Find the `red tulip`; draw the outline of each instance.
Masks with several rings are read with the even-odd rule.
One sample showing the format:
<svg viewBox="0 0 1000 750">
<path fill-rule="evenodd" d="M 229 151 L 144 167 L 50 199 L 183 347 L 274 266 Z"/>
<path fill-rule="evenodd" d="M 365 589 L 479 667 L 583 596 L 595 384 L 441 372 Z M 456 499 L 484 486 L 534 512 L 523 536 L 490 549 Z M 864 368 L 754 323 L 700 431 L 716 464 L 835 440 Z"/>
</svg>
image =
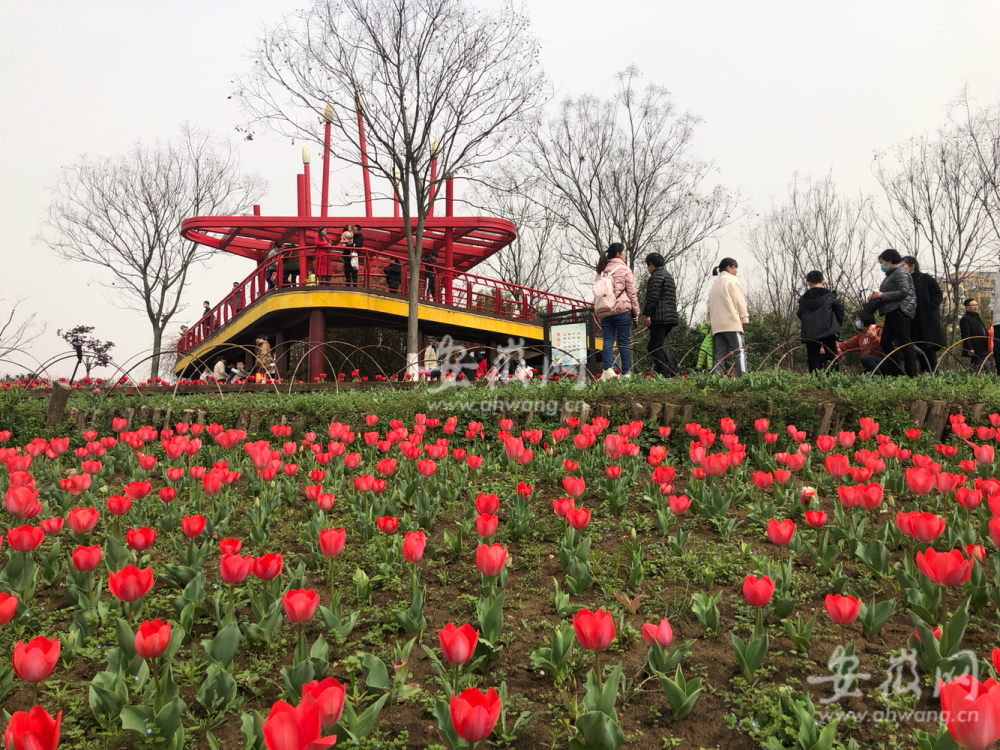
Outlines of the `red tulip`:
<svg viewBox="0 0 1000 750">
<path fill-rule="evenodd" d="M 134 564 L 129 564 L 116 573 L 109 573 L 109 589 L 114 596 L 124 602 L 133 602 L 141 598 L 151 589 L 153 581 L 153 573 L 152 568 L 139 569 Z"/>
<path fill-rule="evenodd" d="M 575 500 L 579 500 L 584 493 L 586 484 L 583 478 L 572 476 L 565 476 L 562 481 L 563 487 L 567 494 Z"/>
<path fill-rule="evenodd" d="M 971 675 L 961 674 L 948 683 L 939 680 L 942 717 L 946 717 L 947 728 L 955 742 L 965 750 L 985 750 L 1000 738 L 1000 684 L 991 678 L 981 682 Z"/>
<path fill-rule="evenodd" d="M 826 469 L 830 475 L 837 479 L 841 478 L 848 472 L 849 460 L 847 456 L 842 454 L 830 454 L 825 457 L 825 465 Z"/>
<path fill-rule="evenodd" d="M 397 530 L 398 524 L 398 517 L 384 516 L 377 519 L 377 525 L 380 531 L 386 534 L 393 534 Z"/>
<path fill-rule="evenodd" d="M 452 695 L 450 705 L 450 712 L 453 725 L 459 737 L 474 745 L 489 736 L 498 720 L 502 707 L 500 699 L 495 689 L 491 688 L 484 694 L 476 688 L 471 688 L 464 691 L 460 696 Z"/>
<path fill-rule="evenodd" d="M 16 612 L 18 597 L 15 595 L 11 595 L 4 592 L 0 592 L 0 626 L 6 625 L 13 617 Z"/>
<path fill-rule="evenodd" d="M 235 554 L 239 553 L 242 547 L 242 543 L 239 539 L 233 538 L 224 538 L 219 541 L 220 552 L 223 556 L 230 554 Z"/>
<path fill-rule="evenodd" d="M 325 557 L 333 558 L 338 556 L 342 552 L 346 539 L 346 532 L 344 528 L 338 529 L 328 529 L 322 530 L 319 534 L 319 544 L 321 552 Z"/>
<path fill-rule="evenodd" d="M 213 470 L 204 474 L 202 478 L 203 488 L 206 494 L 213 496 L 217 494 L 221 491 L 223 477 L 221 473 L 215 470 Z"/>
<path fill-rule="evenodd" d="M 774 480 L 780 484 L 786 484 L 790 480 L 791 476 L 791 471 L 784 469 L 775 469 L 773 473 Z"/>
<path fill-rule="evenodd" d="M 667 648 L 672 640 L 672 629 L 667 618 L 665 616 L 658 625 L 647 623 L 642 625 L 641 634 L 644 640 L 651 645 L 655 642 L 662 648 Z"/>
<path fill-rule="evenodd" d="M 912 467 L 906 469 L 905 476 L 906 482 L 909 488 L 914 494 L 921 495 L 929 494 L 934 489 L 935 483 L 935 478 L 933 474 L 925 469 Z"/>
<path fill-rule="evenodd" d="M 185 515 L 182 517 L 181 524 L 182 533 L 188 538 L 194 538 L 200 536 L 205 529 L 206 521 L 205 517 L 201 514 L 197 514 L 192 516 Z"/>
<path fill-rule="evenodd" d="M 478 514 L 488 514 L 495 515 L 499 508 L 499 497 L 495 494 L 489 494 L 479 493 L 476 498 L 475 505 Z"/>
<path fill-rule="evenodd" d="M 760 433 L 764 433 L 768 430 L 769 424 L 769 420 L 765 418 L 759 418 L 755 420 L 754 425 L 755 430 Z"/>
<path fill-rule="evenodd" d="M 142 499 L 148 495 L 152 490 L 151 484 L 147 481 L 134 481 L 125 486 L 125 494 L 134 500 Z"/>
<path fill-rule="evenodd" d="M 833 450 L 836 444 L 836 439 L 830 435 L 819 435 L 816 439 L 816 445 L 819 450 L 824 453 L 828 453 Z"/>
<path fill-rule="evenodd" d="M 32 527 L 27 525 L 23 525 L 19 527 L 11 527 L 8 531 L 8 542 L 13 550 L 24 553 L 29 552 L 39 546 L 44 538 L 44 530 L 40 527 Z"/>
<path fill-rule="evenodd" d="M 405 562 L 411 564 L 415 564 L 420 561 L 423 555 L 426 544 L 426 536 L 424 532 L 420 531 L 406 531 L 402 545 L 402 554 Z"/>
<path fill-rule="evenodd" d="M 59 740 L 62 711 L 53 719 L 44 708 L 35 705 L 28 712 L 20 711 L 14 712 L 5 731 L 3 747 L 8 750 L 56 750 Z"/>
<path fill-rule="evenodd" d="M 756 471 L 753 476 L 754 482 L 758 488 L 763 490 L 769 488 L 772 484 L 774 477 L 771 472 Z"/>
<path fill-rule="evenodd" d="M 507 548 L 497 543 L 490 546 L 484 544 L 480 544 L 477 549 L 476 563 L 482 574 L 488 576 L 494 576 L 499 574 L 503 568 L 505 564 L 507 556 Z"/>
<path fill-rule="evenodd" d="M 155 541 L 156 535 L 156 530 L 145 527 L 141 527 L 137 529 L 129 529 L 126 534 L 126 541 L 129 547 L 138 552 L 142 552 L 152 546 Z"/>
<path fill-rule="evenodd" d="M 329 728 L 337 724 L 343 711 L 345 696 L 345 686 L 333 677 L 328 677 L 320 681 L 312 681 L 302 686 L 302 699 L 312 698 L 319 710 L 320 716 L 320 723 L 323 728 Z"/>
<path fill-rule="evenodd" d="M 159 490 L 158 496 L 160 500 L 165 503 L 171 502 L 175 499 L 176 495 L 176 489 L 171 487 L 164 487 Z"/>
<path fill-rule="evenodd" d="M 220 561 L 220 577 L 223 583 L 230 585 L 238 585 L 244 582 L 254 566 L 254 558 L 250 555 L 242 556 L 237 553 L 231 553 L 229 554 L 223 554 Z"/>
<path fill-rule="evenodd" d="M 445 660 L 452 664 L 465 664 L 472 656 L 476 649 L 478 643 L 479 631 L 474 629 L 471 625 L 467 624 L 457 627 L 449 621 L 444 628 L 438 631 L 440 647 Z"/>
<path fill-rule="evenodd" d="M 479 537 L 488 539 L 495 533 L 498 526 L 498 519 L 496 515 L 485 513 L 480 513 L 476 518 L 477 533 Z"/>
<path fill-rule="evenodd" d="M 61 646 L 58 638 L 49 639 L 40 635 L 32 639 L 26 644 L 20 640 L 14 645 L 12 662 L 14 670 L 18 677 L 26 682 L 37 683 L 41 682 L 48 678 L 57 664 Z"/>
<path fill-rule="evenodd" d="M 986 554 L 985 549 L 982 545 L 972 544 L 968 544 L 965 549 L 966 555 L 970 560 L 975 559 L 981 563 L 984 561 Z"/>
<path fill-rule="evenodd" d="M 164 653 L 170 641 L 171 635 L 171 626 L 169 622 L 165 623 L 159 619 L 142 622 L 137 630 L 134 642 L 135 651 L 142 659 L 150 659 L 159 657 Z"/>
<path fill-rule="evenodd" d="M 598 609 L 593 612 L 587 609 L 580 609 L 573 618 L 573 625 L 576 636 L 582 647 L 589 650 L 598 651 L 605 650 L 616 637 L 616 630 L 613 618 L 611 614 L 602 609 Z"/>
<path fill-rule="evenodd" d="M 89 546 L 80 545 L 72 552 L 72 560 L 74 565 L 79 572 L 89 572 L 94 570 L 98 566 L 102 559 L 102 548 L 97 544 Z"/>
<path fill-rule="evenodd" d="M 591 516 L 591 512 L 584 506 L 579 508 L 572 508 L 567 511 L 565 516 L 567 521 L 572 528 L 579 530 L 586 528 L 589 524 Z"/>
<path fill-rule="evenodd" d="M 304 623 L 311 619 L 319 605 L 319 596 L 314 589 L 292 589 L 282 595 L 282 602 L 285 613 L 289 621 L 295 623 Z"/>
<path fill-rule="evenodd" d="M 827 516 L 825 512 L 821 510 L 811 510 L 805 512 L 805 518 L 808 525 L 813 528 L 819 528 L 826 524 Z"/>
<path fill-rule="evenodd" d="M 559 498 L 553 499 L 553 507 L 556 514 L 560 517 L 565 518 L 568 510 L 574 507 L 574 501 L 572 498 L 563 497 Z"/>
<path fill-rule="evenodd" d="M 994 448 L 990 445 L 984 444 L 985 445 L 973 446 L 973 454 L 977 462 L 982 465 L 993 463 L 995 456 Z"/>
<path fill-rule="evenodd" d="M 336 744 L 336 735 L 322 737 L 321 710 L 313 698 L 307 698 L 300 701 L 296 708 L 282 700 L 277 701 L 272 707 L 263 726 L 263 733 L 267 750 L 321 750 Z"/>
<path fill-rule="evenodd" d="M 62 528 L 64 521 L 62 517 L 53 517 L 40 521 L 40 526 L 46 535 L 52 535 L 58 533 Z"/>
<path fill-rule="evenodd" d="M 707 476 L 718 476 L 724 474 L 730 467 L 730 460 L 728 454 L 724 453 L 714 453 L 706 455 L 702 462 L 702 468 Z"/>
<path fill-rule="evenodd" d="M 668 500 L 668 505 L 671 512 L 676 515 L 680 515 L 688 510 L 691 504 L 691 500 L 685 495 L 676 496 L 674 495 L 669 495 Z"/>
<path fill-rule="evenodd" d="M 746 576 L 743 586 L 743 594 L 750 606 L 757 607 L 763 607 L 767 606 L 771 599 L 775 588 L 775 584 L 767 575 L 759 578 L 751 574 Z"/>
<path fill-rule="evenodd" d="M 107 498 L 107 505 L 109 513 L 116 516 L 121 516 L 126 514 L 131 510 L 132 504 L 132 498 L 122 495 L 113 495 Z"/>
<path fill-rule="evenodd" d="M 784 546 L 789 542 L 794 533 L 795 527 L 794 521 L 790 519 L 786 519 L 780 522 L 775 519 L 770 519 L 767 528 L 767 535 L 771 542 L 779 546 Z"/>
<path fill-rule="evenodd" d="M 995 516 L 988 522 L 988 530 L 993 543 L 998 547 L 1000 547 L 1000 517 Z"/>
<path fill-rule="evenodd" d="M 856 598 L 850 595 L 844 596 L 837 594 L 826 594 L 825 607 L 831 619 L 834 624 L 843 626 L 852 624 L 857 618 L 860 610 L 860 601 Z"/>
<path fill-rule="evenodd" d="M 281 553 L 268 553 L 260 557 L 254 558 L 252 571 L 255 577 L 263 581 L 269 581 L 280 575 L 283 565 L 283 558 Z"/>
<path fill-rule="evenodd" d="M 897 524 L 903 533 L 922 542 L 931 542 L 943 533 L 947 520 L 929 512 L 922 512 L 912 511 L 908 513 L 897 512 Z"/>
<path fill-rule="evenodd" d="M 973 560 L 967 560 L 958 549 L 943 553 L 936 552 L 932 547 L 928 547 L 926 551 L 916 553 L 916 562 L 918 569 L 935 583 L 949 587 L 964 583 L 970 579 L 973 564 Z"/>
<path fill-rule="evenodd" d="M 8 511 L 17 516 L 26 519 L 31 518 L 41 512 L 41 504 L 37 497 L 40 491 L 27 486 L 10 486 L 5 493 L 4 506 Z"/>
</svg>

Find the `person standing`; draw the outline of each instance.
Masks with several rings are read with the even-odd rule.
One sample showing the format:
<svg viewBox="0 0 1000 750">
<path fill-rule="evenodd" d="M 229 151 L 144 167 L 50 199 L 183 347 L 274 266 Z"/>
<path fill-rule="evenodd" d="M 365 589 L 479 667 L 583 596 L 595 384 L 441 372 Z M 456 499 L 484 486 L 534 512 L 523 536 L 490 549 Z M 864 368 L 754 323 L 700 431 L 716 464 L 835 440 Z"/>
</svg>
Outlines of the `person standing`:
<svg viewBox="0 0 1000 750">
<path fill-rule="evenodd" d="M 393 255 L 385 269 L 385 276 L 387 288 L 393 292 L 398 292 L 401 283 L 402 273 L 402 268 L 398 259 Z"/>
<path fill-rule="evenodd" d="M 273 363 L 273 358 L 271 352 L 271 347 L 268 340 L 262 334 L 256 337 L 256 356 L 258 367 L 266 374 L 270 373 Z"/>
<path fill-rule="evenodd" d="M 231 297 L 231 302 L 232 316 L 235 317 L 243 310 L 243 292 L 238 282 L 233 282 L 232 288 L 233 290 Z"/>
<path fill-rule="evenodd" d="M 969 298 L 964 301 L 965 313 L 960 320 L 960 327 L 963 356 L 970 357 L 970 369 L 976 372 L 989 373 L 989 339 L 987 327 L 979 316 L 979 304 L 977 300 Z"/>
<path fill-rule="evenodd" d="M 345 284 L 349 286 L 357 286 L 359 261 L 357 252 L 353 244 L 353 232 L 350 225 L 345 225 L 341 237 L 340 243 L 343 247 L 342 253 L 344 270 Z"/>
<path fill-rule="evenodd" d="M 277 287 L 277 264 L 276 257 L 280 252 L 280 244 L 276 241 L 272 243 L 265 260 L 268 264 L 265 270 L 265 278 L 268 292 Z"/>
<path fill-rule="evenodd" d="M 660 253 L 651 253 L 645 259 L 649 275 L 646 286 L 646 296 L 643 311 L 644 323 L 649 329 L 649 339 L 647 350 L 653 360 L 653 373 L 666 377 L 673 377 L 678 373 L 675 359 L 666 341 L 667 336 L 678 323 L 676 300 L 676 285 L 673 277 L 665 267 L 665 260 Z"/>
<path fill-rule="evenodd" d="M 606 380 L 618 377 L 613 368 L 614 359 L 613 346 L 617 341 L 621 362 L 621 377 L 627 377 L 631 366 L 631 350 L 630 345 L 631 325 L 638 320 L 640 310 L 633 273 L 624 261 L 625 247 L 622 243 L 612 243 L 596 265 L 595 288 L 602 279 L 610 279 L 610 299 L 606 301 L 607 306 L 599 310 L 595 303 L 595 309 L 602 331 L 602 357 L 603 371 L 600 379 Z"/>
<path fill-rule="evenodd" d="M 896 250 L 891 248 L 883 251 L 878 257 L 885 276 L 879 290 L 869 295 L 869 301 L 878 300 L 878 309 L 885 317 L 880 345 L 883 350 L 895 364 L 895 368 L 890 367 L 888 371 L 898 374 L 904 371 L 908 376 L 913 377 L 917 374 L 916 354 L 911 344 L 911 324 L 916 311 L 916 296 L 911 275 L 902 264 L 902 258 Z M 900 358 L 904 361 L 900 367 Z"/>
<path fill-rule="evenodd" d="M 703 336 L 698 352 L 696 366 L 696 370 L 711 370 L 714 365 L 714 345 L 711 326 L 708 322 L 704 322 L 699 325 L 698 331 Z"/>
<path fill-rule="evenodd" d="M 806 345 L 808 369 L 810 373 L 823 369 L 828 362 L 835 361 L 840 332 L 845 313 L 843 304 L 834 292 L 825 288 L 825 278 L 820 270 L 812 270 L 806 276 L 807 290 L 799 299 L 797 315 L 801 322 L 801 338 Z"/>
<path fill-rule="evenodd" d="M 211 314 L 211 307 L 209 301 L 205 300 L 203 303 L 203 319 L 205 320 L 204 327 L 204 337 L 211 336 L 213 325 Z"/>
<path fill-rule="evenodd" d="M 882 367 L 885 357 L 880 345 L 880 341 L 883 327 L 881 324 L 876 324 L 874 315 L 861 309 L 855 317 L 854 325 L 858 333 L 845 341 L 839 343 L 838 350 L 840 356 L 847 352 L 858 352 L 860 356 L 860 362 L 865 371 L 874 374 L 884 374 Z"/>
<path fill-rule="evenodd" d="M 424 259 L 425 267 L 425 296 L 429 299 L 436 301 L 436 266 L 438 259 L 436 250 L 432 250 L 430 254 Z"/>
<path fill-rule="evenodd" d="M 330 243 L 328 239 L 327 229 L 324 227 L 320 227 L 317 234 L 316 244 L 316 252 L 314 266 L 314 271 L 316 279 L 319 283 L 328 284 L 332 281 L 332 272 L 330 260 Z"/>
<path fill-rule="evenodd" d="M 725 360 L 732 354 L 736 375 L 743 375 L 747 370 L 744 328 L 749 322 L 749 315 L 742 286 L 736 276 L 738 268 L 737 262 L 731 258 L 723 258 L 713 273 L 716 279 L 709 291 L 706 313 L 706 318 L 710 325 L 713 336 L 714 360 L 713 373 L 723 375 Z"/>
<path fill-rule="evenodd" d="M 930 373 L 937 369 L 937 353 L 946 343 L 940 317 L 940 309 L 943 299 L 943 293 L 936 279 L 929 274 L 921 272 L 918 260 L 913 256 L 903 256 L 902 261 L 904 266 L 911 273 L 916 297 L 916 311 L 911 327 L 911 337 L 914 343 L 925 355 Z"/>
</svg>

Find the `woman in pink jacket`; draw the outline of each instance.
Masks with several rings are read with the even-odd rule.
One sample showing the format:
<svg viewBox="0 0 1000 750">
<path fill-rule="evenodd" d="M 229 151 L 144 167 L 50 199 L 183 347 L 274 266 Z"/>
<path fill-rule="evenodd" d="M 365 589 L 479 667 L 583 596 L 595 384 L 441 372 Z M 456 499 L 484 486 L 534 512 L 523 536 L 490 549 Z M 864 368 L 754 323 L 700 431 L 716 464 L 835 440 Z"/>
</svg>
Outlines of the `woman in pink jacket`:
<svg viewBox="0 0 1000 750">
<path fill-rule="evenodd" d="M 630 332 L 632 323 L 637 323 L 640 310 L 633 273 L 624 260 L 625 248 L 622 243 L 613 243 L 598 263 L 596 268 L 598 280 L 604 272 L 612 278 L 614 289 L 615 301 L 612 309 L 600 319 L 603 348 L 602 352 L 603 366 L 602 380 L 618 377 L 613 368 L 614 357 L 613 345 L 616 340 L 621 357 L 621 376 L 628 376 L 631 364 Z"/>
</svg>

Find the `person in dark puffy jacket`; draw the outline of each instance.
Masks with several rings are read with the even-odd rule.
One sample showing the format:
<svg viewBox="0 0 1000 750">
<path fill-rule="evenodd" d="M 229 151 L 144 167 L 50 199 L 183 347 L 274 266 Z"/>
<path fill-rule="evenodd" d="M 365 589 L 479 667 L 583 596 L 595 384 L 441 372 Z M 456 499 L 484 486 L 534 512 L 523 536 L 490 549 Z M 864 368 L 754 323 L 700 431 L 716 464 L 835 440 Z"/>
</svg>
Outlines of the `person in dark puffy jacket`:
<svg viewBox="0 0 1000 750">
<path fill-rule="evenodd" d="M 653 373 L 672 378 L 678 373 L 675 359 L 666 341 L 666 337 L 678 323 L 675 280 L 665 267 L 665 260 L 660 253 L 650 253 L 645 259 L 649 275 L 646 286 L 646 295 L 643 310 L 643 322 L 649 329 L 649 339 L 647 350 L 653 360 Z"/>
<path fill-rule="evenodd" d="M 834 292 L 825 288 L 825 280 L 822 271 L 812 270 L 806 276 L 806 281 L 809 288 L 799 299 L 797 315 L 801 322 L 801 337 L 806 346 L 808 367 L 810 373 L 823 369 L 830 362 L 836 360 L 837 345 L 845 312 L 843 304 Z"/>
<path fill-rule="evenodd" d="M 937 280 L 929 274 L 922 272 L 918 260 L 913 256 L 904 256 L 902 260 L 903 264 L 911 274 L 916 296 L 916 311 L 911 326 L 911 338 L 927 359 L 927 371 L 932 372 L 937 370 L 937 352 L 946 345 L 946 341 L 940 318 L 940 310 L 943 300 L 943 293 Z"/>
<path fill-rule="evenodd" d="M 910 273 L 902 264 L 902 258 L 896 250 L 890 248 L 883 251 L 879 256 L 881 268 L 886 275 L 880 286 L 879 290 L 869 295 L 869 300 L 878 300 L 878 310 L 885 316 L 880 346 L 896 366 L 887 368 L 889 374 L 901 374 L 904 370 L 908 376 L 913 377 L 917 374 L 916 352 L 911 345 L 911 325 L 916 312 L 917 305 L 914 284 Z M 902 358 L 903 365 L 899 366 Z"/>
</svg>

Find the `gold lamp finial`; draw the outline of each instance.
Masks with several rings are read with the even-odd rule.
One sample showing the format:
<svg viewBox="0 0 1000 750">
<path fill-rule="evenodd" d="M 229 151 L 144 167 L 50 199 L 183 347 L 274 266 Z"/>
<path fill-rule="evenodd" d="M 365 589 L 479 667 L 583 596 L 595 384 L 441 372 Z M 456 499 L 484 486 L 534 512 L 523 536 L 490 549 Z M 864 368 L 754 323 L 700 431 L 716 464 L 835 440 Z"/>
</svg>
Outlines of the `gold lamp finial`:
<svg viewBox="0 0 1000 750">
<path fill-rule="evenodd" d="M 332 123 L 333 117 L 333 110 L 332 103 L 328 102 L 325 109 L 324 115 L 324 119 L 326 123 Z"/>
<path fill-rule="evenodd" d="M 357 90 L 356 95 L 355 103 L 357 112 L 362 112 L 363 102 L 361 92 Z"/>
<path fill-rule="evenodd" d="M 311 157 L 309 149 L 307 145 L 304 145 L 302 151 L 302 161 L 304 165 L 309 165 Z"/>
</svg>

